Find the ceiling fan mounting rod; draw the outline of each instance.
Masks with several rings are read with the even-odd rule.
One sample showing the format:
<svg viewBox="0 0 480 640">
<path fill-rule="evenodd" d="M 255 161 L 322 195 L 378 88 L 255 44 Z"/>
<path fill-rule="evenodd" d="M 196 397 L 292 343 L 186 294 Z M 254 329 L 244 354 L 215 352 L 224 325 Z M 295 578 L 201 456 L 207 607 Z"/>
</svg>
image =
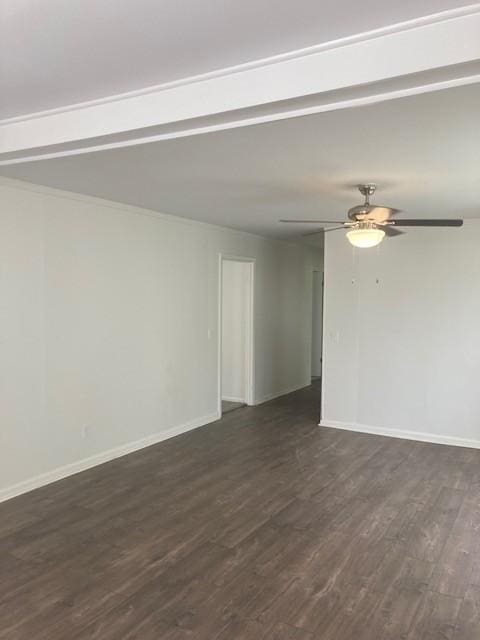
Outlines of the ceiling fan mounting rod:
<svg viewBox="0 0 480 640">
<path fill-rule="evenodd" d="M 365 206 L 370 206 L 370 203 L 369 198 L 375 193 L 377 186 L 375 183 L 369 183 L 365 184 L 361 184 L 357 186 L 361 194 L 364 195 L 365 199 Z"/>
</svg>

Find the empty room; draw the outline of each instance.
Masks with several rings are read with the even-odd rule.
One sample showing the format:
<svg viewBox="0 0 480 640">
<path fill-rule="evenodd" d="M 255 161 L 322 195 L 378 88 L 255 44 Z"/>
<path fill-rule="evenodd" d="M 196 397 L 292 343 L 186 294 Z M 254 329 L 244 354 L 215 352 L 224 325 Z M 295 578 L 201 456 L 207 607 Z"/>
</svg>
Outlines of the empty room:
<svg viewBox="0 0 480 640">
<path fill-rule="evenodd" d="M 2 0 L 0 8 L 0 640 L 480 640 L 480 4 L 451 1 L 255 0 L 82 0 Z"/>
</svg>

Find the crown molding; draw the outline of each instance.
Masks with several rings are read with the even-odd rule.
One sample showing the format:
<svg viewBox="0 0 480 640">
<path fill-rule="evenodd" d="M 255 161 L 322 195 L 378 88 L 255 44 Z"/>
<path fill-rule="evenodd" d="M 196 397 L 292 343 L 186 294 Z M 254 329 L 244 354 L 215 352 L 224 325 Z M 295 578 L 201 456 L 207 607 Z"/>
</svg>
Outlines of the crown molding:
<svg viewBox="0 0 480 640">
<path fill-rule="evenodd" d="M 304 242 L 296 238 L 273 237 L 236 228 L 212 223 L 167 213 L 94 196 L 33 183 L 18 179 L 0 175 L 0 189 L 9 189 L 42 195 L 52 198 L 66 200 L 70 202 L 77 202 L 88 206 L 105 209 L 109 209 L 126 214 L 154 218 L 170 224 L 201 230 L 208 232 L 213 232 L 233 234 L 244 239 L 275 246 L 279 244 L 298 247 L 305 246 Z"/>
<path fill-rule="evenodd" d="M 453 67 L 459 68 L 455 83 L 478 81 L 471 72 L 461 77 L 463 66 L 480 61 L 480 3 L 436 14 L 308 48 L 137 91 L 93 101 L 0 121 L 0 159 L 2 164 L 29 161 L 33 159 L 94 150 L 181 136 L 299 115 L 336 108 L 346 108 L 372 102 L 376 97 L 363 95 L 365 87 L 388 81 L 444 69 L 447 77 Z M 438 85 L 453 80 L 437 77 L 435 82 L 416 83 L 403 91 L 417 91 L 434 90 Z M 335 93 L 349 90 L 357 94 L 339 99 Z M 398 87 L 392 87 L 387 93 L 397 98 Z M 376 94 L 380 100 L 389 98 L 382 90 Z"/>
</svg>

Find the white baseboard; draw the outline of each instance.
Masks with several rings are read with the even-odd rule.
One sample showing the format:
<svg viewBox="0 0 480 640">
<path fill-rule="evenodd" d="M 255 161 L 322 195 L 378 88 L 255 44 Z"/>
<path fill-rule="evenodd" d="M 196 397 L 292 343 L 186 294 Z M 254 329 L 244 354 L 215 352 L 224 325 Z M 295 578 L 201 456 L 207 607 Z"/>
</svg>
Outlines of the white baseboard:
<svg viewBox="0 0 480 640">
<path fill-rule="evenodd" d="M 260 398 L 255 398 L 255 405 L 261 404 L 268 401 L 272 400 L 281 396 L 289 394 L 309 386 L 311 385 L 311 381 L 308 381 L 296 386 L 266 395 Z"/>
<path fill-rule="evenodd" d="M 425 432 L 396 429 L 384 428 L 355 423 L 347 423 L 325 419 L 320 421 L 319 426 L 383 436 L 398 438 L 431 443 L 471 448 L 480 448 L 480 440 L 461 438 Z"/>
<path fill-rule="evenodd" d="M 222 399 L 222 401 L 234 402 L 241 403 L 245 403 L 245 399 L 240 397 L 227 396 L 223 396 Z"/>
<path fill-rule="evenodd" d="M 14 497 L 51 483 L 109 461 L 136 451 L 213 422 L 221 417 L 217 412 L 211 414 L 161 432 L 156 433 L 136 441 L 125 444 L 99 453 L 92 456 L 52 470 L 3 489 L 0 489 L 0 503 Z"/>
</svg>

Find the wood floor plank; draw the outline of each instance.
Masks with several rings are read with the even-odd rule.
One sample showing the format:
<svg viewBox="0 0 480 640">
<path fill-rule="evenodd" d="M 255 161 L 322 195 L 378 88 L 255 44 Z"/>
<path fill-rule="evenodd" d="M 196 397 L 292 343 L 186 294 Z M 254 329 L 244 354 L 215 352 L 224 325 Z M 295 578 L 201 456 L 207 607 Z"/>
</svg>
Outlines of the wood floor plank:
<svg viewBox="0 0 480 640">
<path fill-rule="evenodd" d="M 407 636 L 408 640 L 453 640 L 457 629 L 457 622 L 462 603 L 461 599 L 441 594 L 428 590 L 423 596 L 414 621 Z"/>
<path fill-rule="evenodd" d="M 279 623 L 264 636 L 264 640 L 314 640 L 314 636 L 311 634 L 302 630 L 283 623 Z M 246 640 L 253 637 L 254 636 L 248 636 Z"/>
<path fill-rule="evenodd" d="M 457 623 L 454 635 L 454 640 L 478 640 L 480 637 L 480 587 L 472 585 L 467 589 L 457 620 Z"/>
<path fill-rule="evenodd" d="M 226 414 L 222 420 L 42 488 L 0 505 L 0 640 L 10 640 L 293 640 L 472 640 L 480 637 L 480 451 L 395 439 L 318 427 L 318 384 L 257 407 L 248 407 Z"/>
<path fill-rule="evenodd" d="M 461 505 L 464 495 L 460 490 L 442 487 L 440 494 L 428 508 L 419 514 L 419 517 L 412 527 L 411 537 L 408 541 L 410 555 L 419 559 L 435 562 L 439 559 Z"/>
</svg>

